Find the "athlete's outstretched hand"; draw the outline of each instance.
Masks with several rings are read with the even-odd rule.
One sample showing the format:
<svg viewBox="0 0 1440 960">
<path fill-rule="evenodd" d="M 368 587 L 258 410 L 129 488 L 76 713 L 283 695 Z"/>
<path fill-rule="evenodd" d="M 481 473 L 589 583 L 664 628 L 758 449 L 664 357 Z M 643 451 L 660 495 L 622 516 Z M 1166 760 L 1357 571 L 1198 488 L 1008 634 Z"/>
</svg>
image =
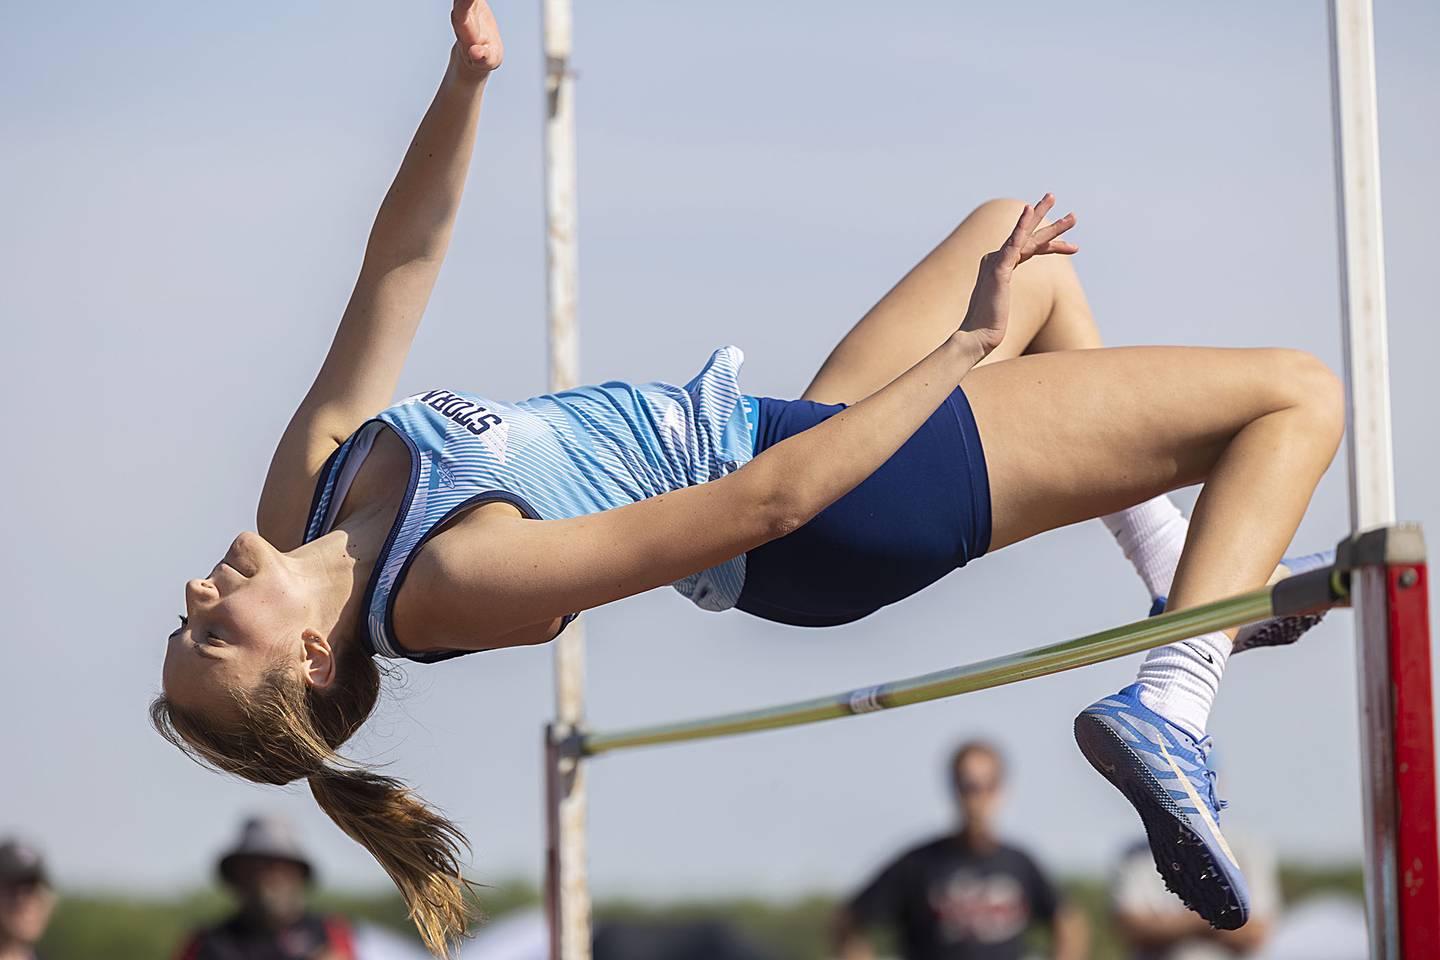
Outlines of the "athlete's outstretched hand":
<svg viewBox="0 0 1440 960">
<path fill-rule="evenodd" d="M 451 16 L 452 25 L 457 39 L 456 52 L 461 65 L 483 77 L 498 68 L 503 60 L 504 48 L 497 23 L 486 0 L 454 0 Z"/>
<path fill-rule="evenodd" d="M 1011 280 L 1015 269 L 1030 258 L 1048 254 L 1070 255 L 1078 251 L 1077 245 L 1057 239 L 1075 225 L 1076 217 L 1071 213 L 1049 224 L 1044 224 L 1044 217 L 1054 205 L 1054 196 L 1048 192 L 1037 204 L 1025 206 L 1011 234 L 999 249 L 982 257 L 977 278 L 961 330 L 975 343 L 984 357 L 1002 343 L 1008 322 Z"/>
</svg>

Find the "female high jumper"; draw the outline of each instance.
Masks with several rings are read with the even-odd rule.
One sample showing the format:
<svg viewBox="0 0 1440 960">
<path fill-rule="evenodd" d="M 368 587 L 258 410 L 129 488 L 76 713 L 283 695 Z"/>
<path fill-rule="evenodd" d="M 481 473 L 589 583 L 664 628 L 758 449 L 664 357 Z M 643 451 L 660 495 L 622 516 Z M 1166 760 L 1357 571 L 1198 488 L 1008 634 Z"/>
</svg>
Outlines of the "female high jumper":
<svg viewBox="0 0 1440 960">
<path fill-rule="evenodd" d="M 186 583 L 180 628 L 170 635 L 153 719 L 163 734 L 198 759 L 261 784 L 307 780 L 321 808 L 374 855 L 398 885 L 427 944 L 439 954 L 471 918 L 460 831 L 400 783 L 336 754 L 375 707 L 381 682 L 374 656 L 426 662 L 553 639 L 576 613 L 669 584 L 706 610 L 733 608 L 787 625 L 822 626 L 852 622 L 913 593 L 985 553 L 1078 521 L 1102 517 L 1158 602 L 1177 610 L 1256 588 L 1288 570 L 1279 562 L 1343 433 L 1338 381 L 1316 358 L 1290 349 L 1103 348 L 1070 262 L 1072 215 L 1045 222 L 1053 202 L 990 201 L 973 212 L 842 338 L 798 401 L 742 395 L 739 350 L 722 347 L 685 386 L 610 382 L 510 404 L 450 388 L 390 401 L 447 248 L 471 155 L 486 79 L 503 61 L 502 37 L 484 0 L 454 0 L 456 38 L 443 79 L 374 222 L 355 289 L 319 374 L 281 437 L 259 499 L 257 533 L 241 533 L 209 576 Z M 1228 654 L 1246 645 L 1293 641 L 1303 624 L 1275 620 L 1247 633 L 1214 633 L 1150 652 L 1135 683 L 1081 711 L 1074 732 L 1087 758 L 1138 810 L 1166 883 L 1211 924 L 1233 929 L 1247 918 L 1248 894 L 1221 832 L 1205 725 Z M 1204 485 L 1188 524 L 1164 494 L 1200 482 Z"/>
</svg>

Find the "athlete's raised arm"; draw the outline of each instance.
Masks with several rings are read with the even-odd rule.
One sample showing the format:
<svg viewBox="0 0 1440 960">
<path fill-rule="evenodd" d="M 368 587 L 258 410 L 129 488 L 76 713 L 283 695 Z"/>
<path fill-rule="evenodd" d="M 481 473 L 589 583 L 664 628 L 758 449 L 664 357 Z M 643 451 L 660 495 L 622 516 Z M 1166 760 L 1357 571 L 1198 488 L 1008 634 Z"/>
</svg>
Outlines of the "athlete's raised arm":
<svg viewBox="0 0 1440 960">
<path fill-rule="evenodd" d="M 417 557 L 396 602 L 399 640 L 413 650 L 474 649 L 547 639 L 563 614 L 584 610 L 679 580 L 798 529 L 877 470 L 921 427 L 975 365 L 1002 341 L 1006 327 L 1012 271 L 1032 255 L 1073 253 L 1076 247 L 1057 238 L 1075 224 L 1072 215 L 1042 226 L 1053 199 L 1049 194 L 1036 207 L 1026 206 L 1009 240 L 984 260 L 964 323 L 946 342 L 883 389 L 814 426 L 771 447 L 728 476 L 602 512 L 561 520 L 535 521 L 496 511 L 439 531 Z"/>
<path fill-rule="evenodd" d="M 363 422 L 390 403 L 405 359 L 447 250 L 469 167 L 486 80 L 503 60 L 503 44 L 495 21 L 484 0 L 456 0 L 452 13 L 456 41 L 439 88 L 414 137 L 372 226 L 358 279 L 327 356 L 313 384 L 291 420 L 274 454 L 258 508 L 258 531 L 283 550 L 299 544 L 316 476 L 333 450 Z"/>
</svg>

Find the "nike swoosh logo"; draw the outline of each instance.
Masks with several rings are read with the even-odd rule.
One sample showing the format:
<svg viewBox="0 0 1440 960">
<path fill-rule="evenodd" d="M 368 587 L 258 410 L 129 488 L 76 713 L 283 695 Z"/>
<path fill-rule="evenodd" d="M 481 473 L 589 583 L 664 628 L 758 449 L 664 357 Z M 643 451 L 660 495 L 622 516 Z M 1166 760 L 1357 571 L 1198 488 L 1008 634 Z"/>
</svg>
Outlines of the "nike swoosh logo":
<svg viewBox="0 0 1440 960">
<path fill-rule="evenodd" d="M 1188 642 L 1182 641 L 1182 645 L 1186 647 L 1204 658 L 1206 662 L 1213 665 L 1215 661 L 1212 655 L 1207 651 L 1203 650 Z"/>
<path fill-rule="evenodd" d="M 1201 800 L 1189 778 L 1185 775 L 1169 752 L 1163 740 L 1159 742 L 1160 750 L 1205 824 L 1217 841 L 1222 852 L 1234 867 L 1239 870 L 1239 866 L 1225 838 L 1219 829 L 1218 824 L 1210 814 L 1208 806 Z"/>
</svg>

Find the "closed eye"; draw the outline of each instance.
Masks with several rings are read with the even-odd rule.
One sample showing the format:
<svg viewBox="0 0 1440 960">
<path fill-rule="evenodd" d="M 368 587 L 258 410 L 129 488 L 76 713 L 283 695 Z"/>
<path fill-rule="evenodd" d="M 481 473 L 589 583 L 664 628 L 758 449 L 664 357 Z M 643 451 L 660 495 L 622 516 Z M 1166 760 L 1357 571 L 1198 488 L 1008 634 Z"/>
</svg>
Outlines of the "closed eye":
<svg viewBox="0 0 1440 960">
<path fill-rule="evenodd" d="M 216 655 L 207 649 L 226 645 L 223 641 L 208 632 L 202 640 L 192 637 L 191 645 L 194 650 L 204 656 L 215 659 Z M 181 614 L 179 618 L 180 626 L 170 635 L 171 639 L 188 626 L 189 620 L 188 616 Z"/>
<path fill-rule="evenodd" d="M 196 653 L 210 659 L 220 659 L 214 651 L 214 647 L 222 645 L 217 642 L 210 642 L 214 639 L 207 637 L 205 641 L 195 640 L 192 639 L 192 646 Z"/>
</svg>

